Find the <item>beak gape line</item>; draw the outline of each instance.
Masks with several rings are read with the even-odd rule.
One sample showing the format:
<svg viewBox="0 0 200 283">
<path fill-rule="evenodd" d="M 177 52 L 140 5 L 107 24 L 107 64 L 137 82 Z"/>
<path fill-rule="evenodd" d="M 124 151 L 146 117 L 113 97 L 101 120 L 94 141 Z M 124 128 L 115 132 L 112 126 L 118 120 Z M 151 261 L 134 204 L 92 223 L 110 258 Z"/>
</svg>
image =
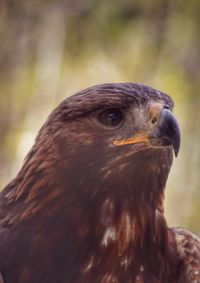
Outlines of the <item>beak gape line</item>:
<svg viewBox="0 0 200 283">
<path fill-rule="evenodd" d="M 137 137 L 132 137 L 127 139 L 121 140 L 119 140 L 113 141 L 113 144 L 119 146 L 123 145 L 134 144 L 138 143 L 145 142 L 149 143 L 149 138 L 144 136 L 145 137 L 141 136 L 135 136 Z"/>
</svg>

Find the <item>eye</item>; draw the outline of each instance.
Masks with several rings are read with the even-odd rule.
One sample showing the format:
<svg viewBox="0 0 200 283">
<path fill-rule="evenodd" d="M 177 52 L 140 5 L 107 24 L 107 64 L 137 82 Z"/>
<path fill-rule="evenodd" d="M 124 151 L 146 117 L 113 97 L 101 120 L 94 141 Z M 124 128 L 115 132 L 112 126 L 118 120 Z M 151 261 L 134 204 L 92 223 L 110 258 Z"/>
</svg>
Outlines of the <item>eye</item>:
<svg viewBox="0 0 200 283">
<path fill-rule="evenodd" d="M 120 123 L 123 119 L 123 117 L 122 112 L 118 109 L 110 108 L 112 109 L 108 109 L 100 113 L 99 112 L 98 118 L 99 122 L 100 122 L 105 125 L 110 127 L 114 127 L 120 124 Z"/>
<path fill-rule="evenodd" d="M 153 123 L 151 124 L 155 124 L 157 121 L 157 117 L 154 117 L 151 122 Z"/>
</svg>

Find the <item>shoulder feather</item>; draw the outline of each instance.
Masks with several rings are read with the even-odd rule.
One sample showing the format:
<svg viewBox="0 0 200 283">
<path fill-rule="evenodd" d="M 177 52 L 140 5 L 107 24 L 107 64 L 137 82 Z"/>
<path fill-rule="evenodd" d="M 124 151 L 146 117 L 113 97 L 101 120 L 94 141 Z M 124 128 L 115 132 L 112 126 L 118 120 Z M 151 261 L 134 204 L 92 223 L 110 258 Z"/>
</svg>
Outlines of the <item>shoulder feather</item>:
<svg viewBox="0 0 200 283">
<path fill-rule="evenodd" d="M 181 267 L 180 270 L 179 283 L 200 283 L 200 239 L 196 235 L 185 229 L 179 228 L 173 228 L 172 231 L 175 237 L 178 255 Z"/>
</svg>

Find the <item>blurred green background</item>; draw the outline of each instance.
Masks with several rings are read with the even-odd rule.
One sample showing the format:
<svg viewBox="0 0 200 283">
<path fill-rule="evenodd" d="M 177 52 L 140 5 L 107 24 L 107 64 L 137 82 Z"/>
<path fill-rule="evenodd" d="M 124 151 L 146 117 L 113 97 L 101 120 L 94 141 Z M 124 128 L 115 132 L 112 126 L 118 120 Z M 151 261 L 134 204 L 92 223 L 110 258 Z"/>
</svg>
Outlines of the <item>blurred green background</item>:
<svg viewBox="0 0 200 283">
<path fill-rule="evenodd" d="M 200 185 L 199 181 L 200 159 L 200 147 L 199 143 L 200 133 L 200 0 L 181 1 L 159 0 L 150 1 L 146 0 L 125 1 L 117 0 L 113 1 L 99 0 L 70 0 L 66 1 L 28 0 L 0 0 L 0 184 L 2 189 L 10 179 L 14 177 L 21 165 L 23 160 L 34 141 L 34 137 L 49 113 L 63 98 L 91 85 L 106 82 L 141 82 L 169 93 L 175 101 L 175 114 L 180 122 L 182 134 L 182 145 L 179 157 L 175 160 L 168 183 L 166 197 L 166 214 L 169 225 L 184 226 L 189 228 L 200 235 Z"/>
</svg>

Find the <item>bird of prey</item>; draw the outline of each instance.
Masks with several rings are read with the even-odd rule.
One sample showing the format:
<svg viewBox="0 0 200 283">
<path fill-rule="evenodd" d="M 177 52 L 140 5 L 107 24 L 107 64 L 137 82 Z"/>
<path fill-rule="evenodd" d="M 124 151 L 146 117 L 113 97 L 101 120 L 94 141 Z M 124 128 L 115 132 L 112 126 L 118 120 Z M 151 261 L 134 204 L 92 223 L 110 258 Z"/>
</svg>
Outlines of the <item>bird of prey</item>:
<svg viewBox="0 0 200 283">
<path fill-rule="evenodd" d="M 40 131 L 18 174 L 0 194 L 0 264 L 1 282 L 10 283 L 173 283 L 200 283 L 200 239 L 185 229 L 168 227 L 165 220 L 163 206 L 165 186 L 173 159 L 173 152 L 178 155 L 180 143 L 180 132 L 178 123 L 172 112 L 174 102 L 167 94 L 144 85 L 133 83 L 116 83 L 93 86 L 66 99 L 52 112 Z"/>
</svg>

